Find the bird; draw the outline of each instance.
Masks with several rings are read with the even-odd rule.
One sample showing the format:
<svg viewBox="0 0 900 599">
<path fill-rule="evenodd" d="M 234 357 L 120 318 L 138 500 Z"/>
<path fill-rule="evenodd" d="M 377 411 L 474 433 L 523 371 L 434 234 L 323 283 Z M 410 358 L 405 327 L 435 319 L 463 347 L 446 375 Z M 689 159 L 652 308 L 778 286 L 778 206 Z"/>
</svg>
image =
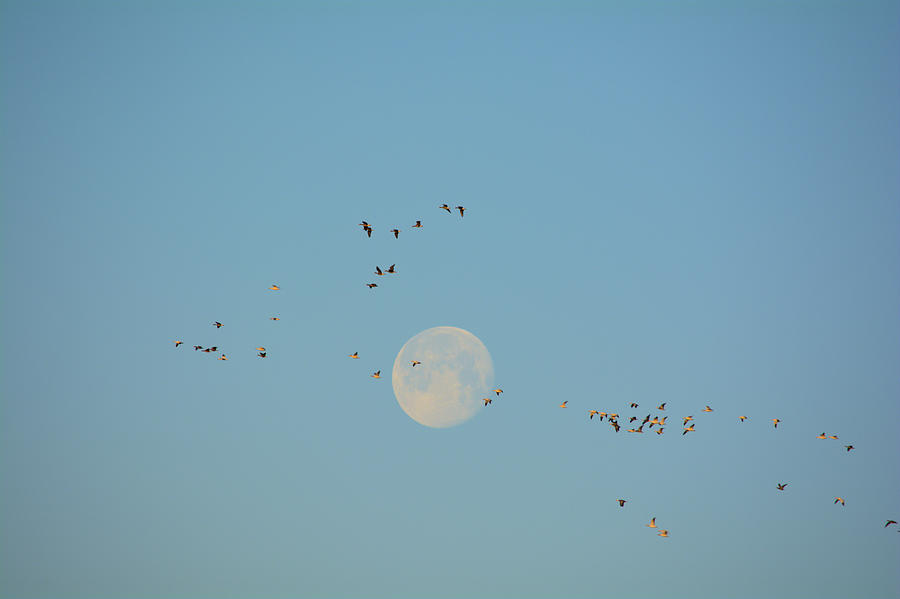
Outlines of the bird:
<svg viewBox="0 0 900 599">
<path fill-rule="evenodd" d="M 840 497 L 836 497 L 834 501 L 834 502 L 836 505 L 839 501 L 842 506 L 846 505 L 845 504 L 844 499 Z"/>
<path fill-rule="evenodd" d="M 266 358 L 267 354 L 266 352 L 259 352 L 257 357 Z"/>
<path fill-rule="evenodd" d="M 592 419 L 594 415 L 598 415 L 599 413 L 598 411 L 591 409 L 589 412 L 589 419 Z"/>
<path fill-rule="evenodd" d="M 618 503 L 619 503 L 620 507 L 623 507 L 626 502 L 626 500 L 622 499 L 617 499 Z"/>
<path fill-rule="evenodd" d="M 660 427 L 656 432 L 656 434 L 660 435 L 663 434 L 664 428 Z"/>
<path fill-rule="evenodd" d="M 777 484 L 777 489 L 783 491 L 787 485 L 787 483 L 783 483 L 781 484 Z"/>
<path fill-rule="evenodd" d="M 838 436 L 836 435 L 830 435 L 829 434 L 828 439 L 838 440 Z"/>
<path fill-rule="evenodd" d="M 483 398 L 482 401 L 483 401 L 485 406 L 486 406 L 492 403 L 492 399 L 488 397 L 489 398 Z"/>
<path fill-rule="evenodd" d="M 198 345 L 194 345 L 193 347 L 195 351 L 203 349 L 202 346 Z"/>
<path fill-rule="evenodd" d="M 280 290 L 280 288 L 278 285 L 274 284 L 267 289 L 272 290 Z"/>
<path fill-rule="evenodd" d="M 217 359 L 220 360 L 228 360 L 228 359 L 224 353 Z"/>
<path fill-rule="evenodd" d="M 371 226 L 366 226 L 368 227 L 364 227 L 365 232 L 366 232 L 368 237 L 371 238 L 373 229 Z"/>
<path fill-rule="evenodd" d="M 619 415 L 616 413 L 610 413 L 609 416 L 610 419 L 617 419 Z"/>
<path fill-rule="evenodd" d="M 845 447 L 847 451 L 848 452 L 849 452 L 854 449 L 854 446 L 852 445 L 846 445 Z"/>
<path fill-rule="evenodd" d="M 567 406 L 568 400 L 566 400 L 562 402 L 563 403 L 558 406 L 561 408 L 566 408 Z"/>
<path fill-rule="evenodd" d="M 372 378 L 376 378 L 377 379 L 381 378 L 380 370 L 378 370 L 371 375 Z"/>
<path fill-rule="evenodd" d="M 395 229 L 390 230 L 395 236 L 396 239 L 398 239 L 400 230 L 395 228 Z"/>
<path fill-rule="evenodd" d="M 493 390 L 496 394 L 498 397 L 502 392 L 503 394 L 503 390 L 501 388 L 497 388 Z"/>
<path fill-rule="evenodd" d="M 637 417 L 635 416 L 630 416 L 628 420 L 629 423 L 633 422 L 637 420 Z"/>
<path fill-rule="evenodd" d="M 376 266 L 376 268 L 374 272 L 375 275 L 381 276 L 384 274 L 379 266 Z"/>
<path fill-rule="evenodd" d="M 816 436 L 817 439 L 821 439 L 823 440 L 827 438 L 827 437 L 824 431 L 820 435 Z"/>
<path fill-rule="evenodd" d="M 365 285 L 371 289 L 372 289 L 378 286 L 377 284 L 373 283 L 369 283 Z"/>
<path fill-rule="evenodd" d="M 658 533 L 658 536 L 665 537 L 669 537 L 668 530 L 663 529 L 662 531 Z"/>
<path fill-rule="evenodd" d="M 657 409 L 664 411 L 667 402 L 664 402 L 658 406 L 657 405 Z"/>
<path fill-rule="evenodd" d="M 893 524 L 897 524 L 897 521 L 888 519 L 884 526 L 886 529 L 889 525 Z"/>
<path fill-rule="evenodd" d="M 701 411 L 706 412 L 711 412 L 714 410 L 709 406 L 708 405 Z"/>
<path fill-rule="evenodd" d="M 684 428 L 683 433 L 683 435 L 687 433 L 688 432 L 693 432 L 695 431 L 694 426 L 694 424 L 691 424 L 691 426 L 687 428 Z"/>
<path fill-rule="evenodd" d="M 263 347 L 257 347 L 256 350 L 264 352 L 267 350 Z"/>
<path fill-rule="evenodd" d="M 225 326 L 223 324 L 217 321 L 213 323 L 216 327 L 217 329 L 223 327 L 221 326 Z"/>
<path fill-rule="evenodd" d="M 456 206 L 456 208 L 459 212 L 461 217 L 465 216 L 464 215 L 465 208 L 462 206 Z"/>
<path fill-rule="evenodd" d="M 183 344 L 183 341 L 179 341 L 175 340 L 174 343 L 176 348 L 182 344 Z"/>
<path fill-rule="evenodd" d="M 775 418 L 772 419 L 774 427 L 776 429 L 781 419 Z"/>
<path fill-rule="evenodd" d="M 748 418 L 745 416 L 739 416 L 740 421 L 743 422 Z"/>
<path fill-rule="evenodd" d="M 421 364 L 421 362 L 417 360 L 412 360 L 411 363 L 412 367 L 414 367 L 417 365 Z"/>
<path fill-rule="evenodd" d="M 278 321 L 281 319 L 278 317 L 270 317 L 269 319 L 273 321 Z"/>
<path fill-rule="evenodd" d="M 655 517 L 652 517 L 649 524 L 646 524 L 647 527 L 653 528 L 657 528 L 657 526 L 655 522 Z"/>
<path fill-rule="evenodd" d="M 689 421 L 693 420 L 693 416 L 686 416 L 688 417 L 683 417 L 683 425 L 686 425 L 688 421 Z"/>
<path fill-rule="evenodd" d="M 363 229 L 369 228 L 370 226 L 368 222 L 364 220 L 359 223 L 359 226 L 363 227 Z"/>
<path fill-rule="evenodd" d="M 415 224 L 410 227 L 415 228 L 421 228 L 422 226 L 421 221 L 419 220 L 417 220 Z"/>
<path fill-rule="evenodd" d="M 395 268 L 395 264 L 393 264 L 385 270 L 385 272 L 390 274 L 394 274 L 396 273 Z"/>
<path fill-rule="evenodd" d="M 449 213 L 451 213 L 451 211 L 450 207 L 446 204 L 443 204 L 439 206 L 440 209 L 444 209 L 445 210 Z"/>
<path fill-rule="evenodd" d="M 609 423 L 614 429 L 617 434 L 620 430 L 620 426 L 616 421 L 612 420 Z"/>
<path fill-rule="evenodd" d="M 213 346 L 209 348 L 208 348 L 201 350 L 205 353 L 209 353 L 218 351 L 217 350 L 217 346 Z"/>
<path fill-rule="evenodd" d="M 637 408 L 638 406 L 638 404 L 633 402 L 631 402 L 630 405 L 631 408 Z"/>
<path fill-rule="evenodd" d="M 359 359 L 358 352 L 358 351 L 351 354 L 347 357 L 350 357 L 354 359 Z"/>
</svg>

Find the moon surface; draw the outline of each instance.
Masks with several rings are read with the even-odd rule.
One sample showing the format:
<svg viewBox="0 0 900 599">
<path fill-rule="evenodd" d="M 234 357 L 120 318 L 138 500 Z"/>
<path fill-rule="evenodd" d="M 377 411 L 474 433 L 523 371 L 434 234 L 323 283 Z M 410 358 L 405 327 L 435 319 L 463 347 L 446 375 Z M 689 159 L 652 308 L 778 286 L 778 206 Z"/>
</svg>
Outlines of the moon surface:
<svg viewBox="0 0 900 599">
<path fill-rule="evenodd" d="M 400 406 L 409 417 L 423 425 L 435 428 L 446 428 L 458 425 L 470 419 L 483 408 L 482 398 L 489 395 L 494 376 L 492 359 L 486 347 L 475 335 L 463 329 L 449 326 L 439 326 L 422 331 L 407 341 L 396 357 L 392 372 L 392 382 L 394 393 Z M 410 365 L 414 359 L 422 363 L 415 366 Z"/>
</svg>

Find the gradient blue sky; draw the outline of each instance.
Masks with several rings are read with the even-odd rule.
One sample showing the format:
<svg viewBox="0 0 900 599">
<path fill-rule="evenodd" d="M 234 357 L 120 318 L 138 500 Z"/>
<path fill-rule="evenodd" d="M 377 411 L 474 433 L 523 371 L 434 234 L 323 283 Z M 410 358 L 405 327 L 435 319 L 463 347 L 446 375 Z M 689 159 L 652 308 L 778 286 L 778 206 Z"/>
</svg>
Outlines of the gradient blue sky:
<svg viewBox="0 0 900 599">
<path fill-rule="evenodd" d="M 11 598 L 563 597 L 898 597 L 900 534 L 882 525 L 900 517 L 900 377 L 900 11 L 896 2 L 4 2 L 0 6 L 0 191 L 2 195 L 2 399 L 0 403 L 0 595 Z M 373 380 L 412 335 L 438 324 L 467 328 L 488 346 L 504 396 L 468 424 L 448 430 L 425 429 L 401 412 L 387 379 Z M 693 413 L 697 432 L 682 437 L 677 422 L 663 436 L 625 434 L 586 418 L 589 408 L 630 414 L 633 400 L 641 417 L 664 400 L 671 419 Z M 370 293 L 373 266 L 392 263 L 400 273 Z M 190 344 L 219 345 L 229 362 L 191 351 Z M 469 207 L 464 220 L 436 209 L 443 202 Z M 643 525 L 653 516 L 672 534 L 663 540 Z M 372 240 L 356 226 L 362 218 L 376 225 Z M 817 441 L 823 429 L 841 441 Z"/>
</svg>

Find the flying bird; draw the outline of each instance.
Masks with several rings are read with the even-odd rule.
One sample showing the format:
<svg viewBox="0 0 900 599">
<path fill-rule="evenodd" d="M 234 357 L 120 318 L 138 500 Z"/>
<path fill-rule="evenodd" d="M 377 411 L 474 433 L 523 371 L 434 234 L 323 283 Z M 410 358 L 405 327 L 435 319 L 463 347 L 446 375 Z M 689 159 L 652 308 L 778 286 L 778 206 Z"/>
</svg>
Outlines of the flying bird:
<svg viewBox="0 0 900 599">
<path fill-rule="evenodd" d="M 174 343 L 176 348 L 182 344 L 183 344 L 183 341 L 179 341 L 175 340 Z"/>
<path fill-rule="evenodd" d="M 372 289 L 378 286 L 377 284 L 373 283 L 369 283 L 365 285 L 371 289 Z"/>
<path fill-rule="evenodd" d="M 456 208 L 459 212 L 461 217 L 465 216 L 464 215 L 465 208 L 462 206 L 456 206 Z"/>
<path fill-rule="evenodd" d="M 620 507 L 623 507 L 626 502 L 626 500 L 622 499 L 617 499 L 618 503 L 619 503 Z"/>
<path fill-rule="evenodd" d="M 652 528 L 657 528 L 657 526 L 655 522 L 655 517 L 652 517 L 650 523 L 645 525 L 646 526 Z"/>
<path fill-rule="evenodd" d="M 266 358 L 267 354 L 266 352 L 259 352 L 257 357 Z"/>
<path fill-rule="evenodd" d="M 195 351 L 203 349 L 202 346 L 198 345 L 194 345 L 193 347 Z"/>
<path fill-rule="evenodd" d="M 220 360 L 228 360 L 228 359 L 224 353 L 217 359 Z"/>
<path fill-rule="evenodd" d="M 745 416 L 739 416 L 740 421 L 743 422 L 748 418 Z"/>
<path fill-rule="evenodd" d="M 816 436 L 817 439 L 821 439 L 823 440 L 827 438 L 827 437 L 824 431 L 820 435 Z"/>
<path fill-rule="evenodd" d="M 412 360 L 411 363 L 412 367 L 414 367 L 417 365 L 421 364 L 421 362 L 417 360 Z"/>
<path fill-rule="evenodd" d="M 390 230 L 395 236 L 396 239 L 398 239 L 400 230 L 395 228 L 395 229 Z"/>
<path fill-rule="evenodd" d="M 415 228 L 421 228 L 422 226 L 421 221 L 419 220 L 417 220 L 415 224 L 410 227 Z"/>
<path fill-rule="evenodd" d="M 845 447 L 847 451 L 848 452 L 849 452 L 854 449 L 854 446 L 852 445 L 846 445 Z"/>
<path fill-rule="evenodd" d="M 366 232 L 368 237 L 371 238 L 373 229 L 371 226 L 369 226 L 364 228 L 365 232 Z"/>
<path fill-rule="evenodd" d="M 221 326 L 225 326 L 223 324 L 217 321 L 213 323 L 216 327 L 217 329 L 223 327 Z"/>
<path fill-rule="evenodd" d="M 836 497 L 834 501 L 834 502 L 836 505 L 839 501 L 840 503 L 843 507 L 845 503 L 843 498 L 839 497 Z"/>
<path fill-rule="evenodd" d="M 381 378 L 380 370 L 378 370 L 371 375 L 372 378 L 376 378 L 377 379 Z"/>
<path fill-rule="evenodd" d="M 658 406 L 657 405 L 657 409 L 664 411 L 667 402 L 664 402 Z"/>
<path fill-rule="evenodd" d="M 256 350 L 263 352 L 267 350 L 263 347 L 257 347 Z"/>
<path fill-rule="evenodd" d="M 886 529 L 889 525 L 893 524 L 897 524 L 897 521 L 891 520 L 887 520 L 886 524 L 884 526 Z"/>
<path fill-rule="evenodd" d="M 694 426 L 694 424 L 691 424 L 691 426 L 687 428 L 684 428 L 683 433 L 683 435 L 687 433 L 688 432 L 693 432 L 695 431 Z"/>
<path fill-rule="evenodd" d="M 663 434 L 664 428 L 660 427 L 656 432 L 656 434 L 660 435 Z"/>
<path fill-rule="evenodd" d="M 280 290 L 280 288 L 278 285 L 274 284 L 267 289 L 272 290 Z"/>
<path fill-rule="evenodd" d="M 683 425 L 686 425 L 688 421 L 689 421 L 693 420 L 693 416 L 686 416 L 688 417 L 683 417 Z"/>
<path fill-rule="evenodd" d="M 598 415 L 600 413 L 597 411 L 592 409 L 592 410 L 589 411 L 589 419 L 592 419 L 594 415 Z"/>
<path fill-rule="evenodd" d="M 631 402 L 630 405 L 631 408 L 637 408 L 638 406 L 638 404 L 633 402 Z"/>
<path fill-rule="evenodd" d="M 706 412 L 711 412 L 714 410 L 709 406 L 708 405 L 701 411 Z"/>
<path fill-rule="evenodd" d="M 492 403 L 492 399 L 488 397 L 489 398 L 483 398 L 484 406 L 486 406 Z"/>
<path fill-rule="evenodd" d="M 775 418 L 772 419 L 774 427 L 776 429 L 781 419 Z"/>
<path fill-rule="evenodd" d="M 610 420 L 609 423 L 614 429 L 617 434 L 620 430 L 620 425 L 614 420 Z"/>
<path fill-rule="evenodd" d="M 450 207 L 446 204 L 443 204 L 439 206 L 440 209 L 444 209 L 445 210 L 449 213 L 451 213 L 451 211 Z"/>
<path fill-rule="evenodd" d="M 270 317 L 269 319 L 273 321 L 278 321 L 281 319 L 278 317 Z"/>
<path fill-rule="evenodd" d="M 658 536 L 665 537 L 669 537 L 668 530 L 663 529 L 662 531 L 658 533 Z"/>
<path fill-rule="evenodd" d="M 217 346 L 213 346 L 209 348 L 208 348 L 201 350 L 205 353 L 216 352 L 217 350 Z"/>
<path fill-rule="evenodd" d="M 379 266 L 376 266 L 376 268 L 374 272 L 375 275 L 381 276 L 384 274 Z"/>
<path fill-rule="evenodd" d="M 393 264 L 385 270 L 385 272 L 390 274 L 394 274 L 396 273 L 395 268 L 395 264 Z"/>
<path fill-rule="evenodd" d="M 358 352 L 354 352 L 354 353 L 348 356 L 354 359 L 359 359 Z"/>
<path fill-rule="evenodd" d="M 498 397 L 502 392 L 503 394 L 503 390 L 501 388 L 497 388 L 493 390 L 496 394 Z"/>
<path fill-rule="evenodd" d="M 561 408 L 566 408 L 567 406 L 568 400 L 566 400 L 561 404 L 558 406 Z"/>
<path fill-rule="evenodd" d="M 838 436 L 836 435 L 830 435 L 829 434 L 828 439 L 838 440 Z"/>
<path fill-rule="evenodd" d="M 787 483 L 782 483 L 784 484 L 777 484 L 777 489 L 783 491 L 787 485 Z"/>
</svg>

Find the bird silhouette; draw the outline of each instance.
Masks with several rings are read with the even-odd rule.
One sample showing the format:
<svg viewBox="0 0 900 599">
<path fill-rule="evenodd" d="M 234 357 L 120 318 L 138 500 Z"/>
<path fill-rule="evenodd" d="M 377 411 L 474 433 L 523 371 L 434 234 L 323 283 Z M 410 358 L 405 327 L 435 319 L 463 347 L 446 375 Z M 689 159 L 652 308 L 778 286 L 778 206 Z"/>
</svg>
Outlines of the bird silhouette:
<svg viewBox="0 0 900 599">
<path fill-rule="evenodd" d="M 619 503 L 620 507 L 623 507 L 626 502 L 626 500 L 622 499 L 617 499 L 618 503 Z"/>
</svg>

